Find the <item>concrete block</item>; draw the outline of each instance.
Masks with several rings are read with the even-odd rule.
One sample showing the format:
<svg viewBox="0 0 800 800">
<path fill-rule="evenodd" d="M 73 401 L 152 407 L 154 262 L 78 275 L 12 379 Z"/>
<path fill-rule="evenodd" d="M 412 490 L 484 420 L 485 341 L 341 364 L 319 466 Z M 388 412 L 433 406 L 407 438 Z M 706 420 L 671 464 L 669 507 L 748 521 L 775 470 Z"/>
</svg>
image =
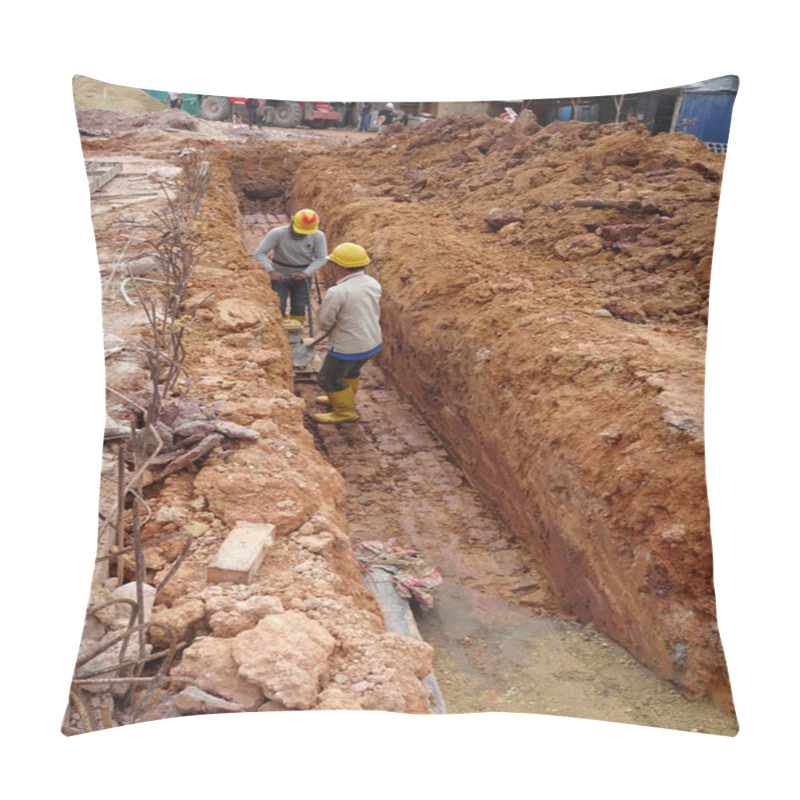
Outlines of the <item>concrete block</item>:
<svg viewBox="0 0 800 800">
<path fill-rule="evenodd" d="M 207 568 L 207 579 L 209 583 L 228 581 L 236 583 L 248 584 L 252 582 L 264 559 L 267 549 L 273 542 L 274 525 L 268 524 L 239 522 L 229 534 Z"/>
<path fill-rule="evenodd" d="M 108 163 L 85 161 L 86 170 L 90 188 L 90 193 L 94 193 L 110 181 L 121 172 L 123 166 L 119 163 Z"/>
</svg>

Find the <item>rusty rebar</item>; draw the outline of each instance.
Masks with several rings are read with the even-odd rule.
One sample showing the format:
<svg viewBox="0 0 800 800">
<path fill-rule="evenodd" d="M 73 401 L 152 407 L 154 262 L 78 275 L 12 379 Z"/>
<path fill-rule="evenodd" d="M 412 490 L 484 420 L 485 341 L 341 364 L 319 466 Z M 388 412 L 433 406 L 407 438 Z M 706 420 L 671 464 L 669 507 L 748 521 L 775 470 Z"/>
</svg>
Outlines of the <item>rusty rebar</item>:
<svg viewBox="0 0 800 800">
<path fill-rule="evenodd" d="M 121 662 L 112 666 L 103 667 L 83 674 L 78 678 L 73 677 L 73 683 L 79 683 L 91 679 L 95 679 L 104 674 L 142 665 L 168 657 L 162 649 L 157 652 L 126 661 Z M 179 643 L 174 645 L 174 651 L 172 656 L 187 645 Z M 120 682 L 129 679 L 123 677 L 119 679 Z M 144 678 L 148 681 L 152 678 Z M 100 680 L 95 682 L 104 682 Z"/>
<path fill-rule="evenodd" d="M 139 480 L 151 462 L 160 452 L 163 445 L 163 440 L 154 427 L 151 427 L 147 433 L 151 433 L 156 440 L 156 444 L 154 450 L 148 456 L 146 461 L 135 470 L 134 474 L 129 481 L 121 495 L 123 497 L 127 496 Z M 103 528 L 107 525 L 111 524 L 110 520 L 118 513 L 119 507 L 116 502 L 115 505 L 104 519 L 97 536 L 99 537 Z"/>
<path fill-rule="evenodd" d="M 98 678 L 76 679 L 72 682 L 73 686 L 107 684 L 119 685 L 125 683 L 135 685 L 146 684 L 151 683 L 153 679 L 151 677 L 137 678 L 133 677 L 117 678 Z M 191 679 L 180 676 L 168 676 L 169 681 L 188 683 L 192 683 Z"/>
<path fill-rule="evenodd" d="M 116 634 L 88 653 L 81 657 L 76 661 L 75 672 L 92 660 L 124 640 L 126 640 L 132 635 L 150 627 L 157 627 L 163 629 L 170 640 L 170 644 L 168 648 L 168 655 L 170 662 L 174 654 L 176 648 L 174 631 L 168 626 L 163 623 L 156 622 L 151 620 L 128 628 L 126 630 Z M 163 651 L 160 651 L 158 658 L 162 656 Z M 118 665 L 108 671 L 119 668 Z"/>
<path fill-rule="evenodd" d="M 157 593 L 175 573 L 187 554 L 193 540 L 189 534 L 178 532 L 150 542 L 142 542 L 142 527 L 149 519 L 150 510 L 143 498 L 142 478 L 146 469 L 163 448 L 163 441 L 155 427 L 166 399 L 174 392 L 181 378 L 186 378 L 185 393 L 191 389 L 191 377 L 183 364 L 186 354 L 183 339 L 186 326 L 179 316 L 195 267 L 205 249 L 203 240 L 204 222 L 199 216 L 203 199 L 211 178 L 206 163 L 199 161 L 197 153 L 189 152 L 181 157 L 183 175 L 174 197 L 163 182 L 166 210 L 153 212 L 159 226 L 156 238 L 149 241 L 158 259 L 164 281 L 142 278 L 142 282 L 164 285 L 161 307 L 143 291 L 132 274 L 120 285 L 123 298 L 130 303 L 125 290 L 126 281 L 132 280 L 141 306 L 149 322 L 153 340 L 145 349 L 150 368 L 151 384 L 150 398 L 146 408 L 134 403 L 143 413 L 144 422 L 138 436 L 132 436 L 133 474 L 126 480 L 124 449 L 120 446 L 118 458 L 116 507 L 102 521 L 98 536 L 102 537 L 105 526 L 115 525 L 116 543 L 112 553 L 101 553 L 95 561 L 116 558 L 119 583 L 124 579 L 124 553 L 134 552 L 136 601 L 121 599 L 110 602 L 128 602 L 132 609 L 126 630 L 95 647 L 78 659 L 75 671 L 122 641 L 117 664 L 73 678 L 78 682 L 129 682 L 128 698 L 135 685 L 150 682 L 131 715 L 134 721 L 178 651 L 174 632 L 168 625 L 144 620 L 145 547 L 179 535 L 187 537 L 181 552 L 157 588 Z M 153 656 L 145 656 L 146 630 L 156 626 L 166 632 L 169 644 L 167 651 Z M 132 498 L 132 544 L 125 548 L 124 507 L 129 494 Z M 75 689 L 70 695 L 86 728 L 94 728 L 86 705 Z M 130 637 L 138 636 L 139 657 L 124 660 Z M 145 664 L 158 659 L 160 663 L 154 678 L 141 678 Z M 99 675 L 132 669 L 134 675 L 100 679 Z M 193 323 L 198 308 L 213 292 L 191 309 L 189 324 Z M 140 518 L 141 505 L 147 507 L 148 517 L 143 523 Z M 94 613 L 108 604 L 102 604 L 86 613 Z M 124 396 L 107 386 L 108 391 Z M 148 450 L 153 440 L 156 448 Z"/>
<path fill-rule="evenodd" d="M 118 488 L 117 505 L 116 543 L 118 547 L 124 546 L 124 504 L 125 500 L 124 489 L 125 468 L 124 445 L 120 444 L 118 448 L 118 459 L 117 484 Z M 117 561 L 117 586 L 122 585 L 124 568 L 123 560 L 120 555 Z"/>
<path fill-rule="evenodd" d="M 87 703 L 85 702 L 79 689 L 74 686 L 71 687 L 69 695 L 70 701 L 75 707 L 80 717 L 86 732 L 90 732 L 96 729 L 92 716 Z"/>
<path fill-rule="evenodd" d="M 188 552 L 193 541 L 192 535 L 184 531 L 177 531 L 155 539 L 141 543 L 143 548 L 150 547 L 179 536 L 185 536 L 186 540 L 181 551 L 167 574 L 155 588 L 157 593 L 162 590 L 167 583 L 175 573 L 185 559 Z M 113 558 L 118 558 L 134 550 L 134 545 L 119 549 L 115 549 L 113 553 L 95 558 L 96 563 Z"/>
<path fill-rule="evenodd" d="M 175 632 L 167 625 L 152 620 L 143 624 L 128 628 L 123 632 L 114 636 L 102 645 L 80 659 L 76 665 L 76 670 L 123 640 L 127 641 L 133 633 L 141 633 L 143 629 L 157 627 L 164 631 L 169 641 L 168 649 L 151 655 L 140 655 L 137 659 L 116 664 L 112 667 L 106 667 L 80 676 L 74 675 L 70 692 L 70 700 L 75 706 L 87 732 L 95 729 L 88 705 L 81 696 L 78 687 L 82 685 L 97 684 L 128 684 L 130 693 L 135 685 L 150 684 L 131 715 L 134 721 L 146 701 L 151 695 L 171 664 L 177 651 L 185 646 L 176 642 Z M 104 673 L 139 667 L 156 659 L 161 661 L 156 674 L 152 677 L 143 678 L 138 675 L 115 678 L 101 677 Z M 108 602 L 94 607 L 93 612 L 116 602 L 128 602 L 122 600 Z M 183 680 L 179 678 L 173 679 L 170 675 L 169 680 Z"/>
<path fill-rule="evenodd" d="M 139 520 L 139 508 L 140 500 L 138 495 L 142 495 L 142 486 L 141 479 L 143 470 L 138 473 L 139 477 L 137 484 L 138 494 L 134 492 L 134 499 L 132 505 L 132 520 L 135 566 L 136 598 L 138 606 L 138 615 L 139 627 L 138 636 L 140 654 L 144 651 L 145 644 L 144 623 L 144 599 L 143 590 L 145 579 L 145 560 L 144 553 L 141 543 L 141 528 Z M 134 468 L 138 465 L 143 455 L 147 440 L 144 435 L 138 445 L 134 445 Z M 145 424 L 145 434 L 151 425 Z M 139 667 L 137 667 L 137 677 L 139 673 Z"/>
</svg>

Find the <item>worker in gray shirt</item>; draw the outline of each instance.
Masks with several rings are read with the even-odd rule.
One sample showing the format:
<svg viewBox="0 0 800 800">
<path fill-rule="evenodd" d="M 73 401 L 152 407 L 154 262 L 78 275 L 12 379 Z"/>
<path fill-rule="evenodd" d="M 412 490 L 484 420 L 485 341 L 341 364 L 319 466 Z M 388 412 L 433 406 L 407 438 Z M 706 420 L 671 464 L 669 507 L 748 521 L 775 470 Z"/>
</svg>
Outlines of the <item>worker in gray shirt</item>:
<svg viewBox="0 0 800 800">
<path fill-rule="evenodd" d="M 304 323 L 306 306 L 310 299 L 311 276 L 327 262 L 327 244 L 325 234 L 319 230 L 319 218 L 316 212 L 310 209 L 301 209 L 293 215 L 291 224 L 271 230 L 257 248 L 255 256 L 269 274 L 272 289 L 278 293 L 282 317 L 287 318 L 287 301 L 291 300 L 289 318 Z"/>
</svg>

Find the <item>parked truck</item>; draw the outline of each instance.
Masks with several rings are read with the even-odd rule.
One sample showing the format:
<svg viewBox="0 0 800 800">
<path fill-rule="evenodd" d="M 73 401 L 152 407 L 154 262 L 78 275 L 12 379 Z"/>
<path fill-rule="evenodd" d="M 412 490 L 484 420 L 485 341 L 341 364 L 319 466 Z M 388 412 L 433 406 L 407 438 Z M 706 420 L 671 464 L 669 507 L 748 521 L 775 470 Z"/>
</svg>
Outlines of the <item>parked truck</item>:
<svg viewBox="0 0 800 800">
<path fill-rule="evenodd" d="M 332 127 L 341 120 L 341 114 L 325 102 L 301 102 L 278 100 L 261 100 L 258 112 L 261 116 L 264 124 L 282 127 L 296 127 L 302 124 L 306 124 L 314 128 L 323 128 Z M 231 113 L 246 120 L 248 115 L 244 105 L 246 98 L 230 98 L 206 97 L 201 105 L 201 116 L 208 119 L 219 119 L 220 117 L 211 116 L 218 100 L 230 100 Z M 222 103 L 223 111 L 226 104 Z"/>
<path fill-rule="evenodd" d="M 332 127 L 341 120 L 341 114 L 327 102 L 303 102 L 267 99 L 261 100 L 258 112 L 261 116 L 264 124 L 282 127 L 296 127 L 304 123 L 315 128 Z M 231 97 L 204 95 L 185 93 L 182 97 L 182 110 L 205 119 L 224 121 L 239 118 L 246 122 L 248 116 L 244 97 Z M 148 94 L 166 103 L 167 92 L 145 90 Z"/>
</svg>

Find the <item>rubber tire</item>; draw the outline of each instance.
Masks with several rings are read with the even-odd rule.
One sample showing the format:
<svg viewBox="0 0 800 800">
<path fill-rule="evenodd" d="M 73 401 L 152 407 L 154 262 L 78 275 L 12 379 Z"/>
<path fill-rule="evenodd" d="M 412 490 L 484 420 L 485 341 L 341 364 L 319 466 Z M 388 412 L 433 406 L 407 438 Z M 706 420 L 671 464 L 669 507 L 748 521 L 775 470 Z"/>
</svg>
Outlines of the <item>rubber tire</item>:
<svg viewBox="0 0 800 800">
<path fill-rule="evenodd" d="M 271 121 L 275 126 L 287 128 L 299 126 L 303 120 L 303 109 L 299 103 L 286 101 L 272 107 Z"/>
<path fill-rule="evenodd" d="M 201 106 L 201 117 L 205 119 L 218 121 L 231 119 L 232 105 L 230 99 L 226 97 L 212 96 L 208 96 L 203 98 Z"/>
</svg>

